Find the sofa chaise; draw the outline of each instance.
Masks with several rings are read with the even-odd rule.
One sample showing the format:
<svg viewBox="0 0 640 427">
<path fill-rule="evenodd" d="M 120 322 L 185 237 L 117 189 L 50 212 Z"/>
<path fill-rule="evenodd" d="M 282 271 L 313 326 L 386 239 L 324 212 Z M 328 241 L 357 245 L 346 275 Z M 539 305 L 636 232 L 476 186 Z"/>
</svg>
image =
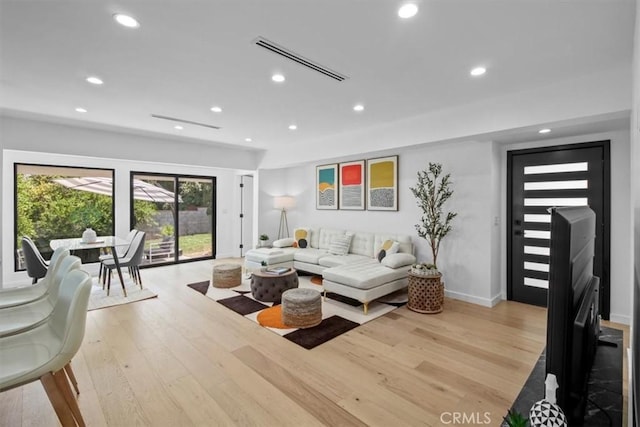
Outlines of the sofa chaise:
<svg viewBox="0 0 640 427">
<path fill-rule="evenodd" d="M 273 248 L 261 248 L 248 251 L 245 256 L 245 266 L 248 271 L 256 270 L 266 266 L 272 267 L 283 266 L 315 274 L 322 275 L 324 292 L 331 292 L 361 301 L 365 314 L 371 301 L 407 286 L 408 271 L 415 262 L 411 237 L 407 235 L 379 232 L 375 233 L 326 228 L 299 228 L 294 231 L 294 238 L 276 241 Z"/>
</svg>

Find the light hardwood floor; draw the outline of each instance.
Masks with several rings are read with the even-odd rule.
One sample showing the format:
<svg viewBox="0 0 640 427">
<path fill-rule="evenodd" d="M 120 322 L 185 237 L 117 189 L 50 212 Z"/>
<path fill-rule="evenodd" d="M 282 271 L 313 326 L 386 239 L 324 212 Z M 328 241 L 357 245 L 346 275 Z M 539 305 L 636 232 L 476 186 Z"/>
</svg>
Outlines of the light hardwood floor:
<svg viewBox="0 0 640 427">
<path fill-rule="evenodd" d="M 79 406 L 88 426 L 213 426 L 222 425 L 265 426 L 364 426 L 442 426 L 441 414 L 456 412 L 491 420 L 489 425 L 499 425 L 544 347 L 546 309 L 505 301 L 491 309 L 447 298 L 444 311 L 436 315 L 417 314 L 404 307 L 351 331 L 312 350 L 306 350 L 245 319 L 191 289 L 185 284 L 210 279 L 212 261 L 141 270 L 144 284 L 160 295 L 155 299 L 89 312 L 84 343 L 72 363 L 80 388 Z M 59 423 L 39 382 L 0 394 L 0 426 L 55 426 Z M 626 342 L 629 330 L 619 325 L 610 325 L 624 329 Z"/>
</svg>

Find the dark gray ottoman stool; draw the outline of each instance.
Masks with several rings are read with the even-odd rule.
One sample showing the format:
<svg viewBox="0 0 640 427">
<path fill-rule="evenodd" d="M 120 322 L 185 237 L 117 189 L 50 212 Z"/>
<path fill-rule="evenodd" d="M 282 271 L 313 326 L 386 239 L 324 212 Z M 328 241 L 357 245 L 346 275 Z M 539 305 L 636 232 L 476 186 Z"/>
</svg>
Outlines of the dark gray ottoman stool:
<svg viewBox="0 0 640 427">
<path fill-rule="evenodd" d="M 253 272 L 250 285 L 252 295 L 256 300 L 266 302 L 280 302 L 283 292 L 289 289 L 297 288 L 299 282 L 297 273 L 295 269 L 290 269 L 290 271 L 282 274 L 274 274 L 262 271 Z"/>
<path fill-rule="evenodd" d="M 282 295 L 282 305 L 281 310 L 283 323 L 288 326 L 303 328 L 309 328 L 320 324 L 322 320 L 321 296 L 320 291 L 304 288 L 286 290 Z"/>
</svg>

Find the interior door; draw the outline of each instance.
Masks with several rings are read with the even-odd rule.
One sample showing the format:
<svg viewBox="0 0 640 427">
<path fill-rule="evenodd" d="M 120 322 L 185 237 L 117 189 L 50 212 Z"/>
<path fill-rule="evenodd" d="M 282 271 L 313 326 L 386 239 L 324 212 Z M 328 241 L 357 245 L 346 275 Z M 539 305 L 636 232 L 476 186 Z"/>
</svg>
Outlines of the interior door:
<svg viewBox="0 0 640 427">
<path fill-rule="evenodd" d="M 244 257 L 245 252 L 253 248 L 253 194 L 254 190 L 253 185 L 253 176 L 247 175 L 241 176 L 241 215 L 241 234 L 240 257 Z"/>
<path fill-rule="evenodd" d="M 508 156 L 508 222 L 508 298 L 512 300 L 546 307 L 549 281 L 550 216 L 548 209 L 553 206 L 573 206 L 588 205 L 595 211 L 597 224 L 594 274 L 601 278 L 600 306 L 605 320 L 609 315 L 610 284 L 609 279 L 609 141 L 529 150 L 509 151 Z"/>
</svg>

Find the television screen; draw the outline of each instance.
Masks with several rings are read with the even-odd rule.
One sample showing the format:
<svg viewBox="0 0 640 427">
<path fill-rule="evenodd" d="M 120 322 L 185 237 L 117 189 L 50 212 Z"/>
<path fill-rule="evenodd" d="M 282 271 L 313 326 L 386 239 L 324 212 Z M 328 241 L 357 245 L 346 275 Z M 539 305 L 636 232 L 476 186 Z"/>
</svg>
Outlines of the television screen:
<svg viewBox="0 0 640 427">
<path fill-rule="evenodd" d="M 597 345 L 597 336 L 599 332 L 599 279 L 593 275 L 595 232 L 595 214 L 589 207 L 551 208 L 551 236 L 547 328 L 546 373 L 554 373 L 558 379 L 557 401 L 567 417 L 570 425 L 580 425 L 583 419 L 587 392 L 587 383 Z"/>
</svg>

